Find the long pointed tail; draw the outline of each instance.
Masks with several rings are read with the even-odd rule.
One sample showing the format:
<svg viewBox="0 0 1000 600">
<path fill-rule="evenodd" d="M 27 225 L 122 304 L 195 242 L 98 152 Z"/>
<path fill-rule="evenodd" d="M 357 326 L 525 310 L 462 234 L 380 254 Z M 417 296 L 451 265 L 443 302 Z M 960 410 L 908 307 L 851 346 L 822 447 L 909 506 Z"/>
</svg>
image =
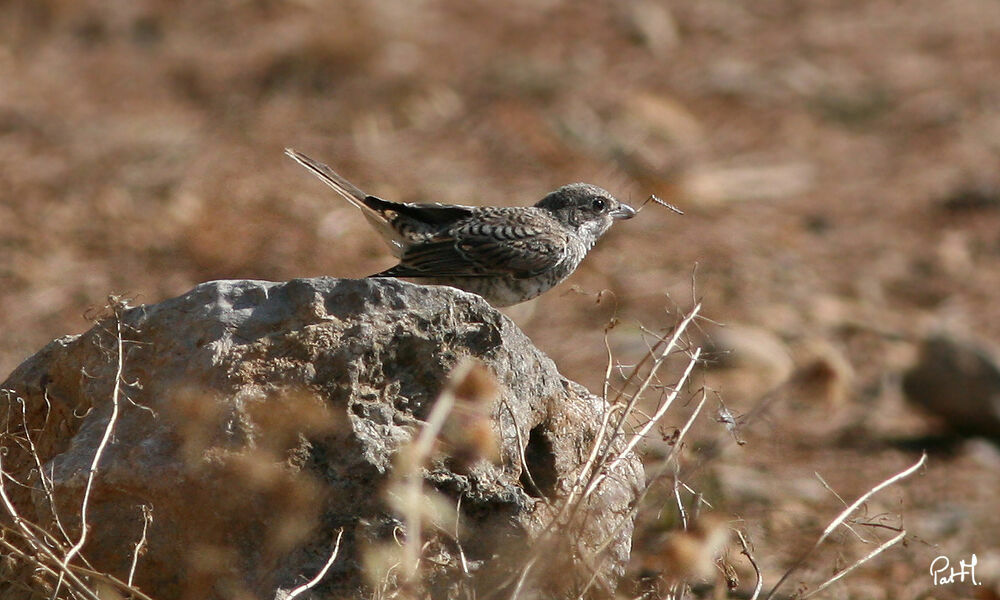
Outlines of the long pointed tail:
<svg viewBox="0 0 1000 600">
<path fill-rule="evenodd" d="M 371 206 L 366 200 L 370 197 L 326 165 L 290 148 L 285 148 L 285 154 L 306 168 L 352 204 L 361 210 L 363 215 L 381 236 L 396 257 L 400 257 L 403 253 L 404 241 L 400 234 L 392 227 L 383 214 Z"/>
<path fill-rule="evenodd" d="M 358 188 L 324 164 L 290 148 L 285 148 L 285 154 L 307 169 L 351 203 L 365 211 L 371 210 L 365 206 L 364 201 L 367 195 Z"/>
</svg>

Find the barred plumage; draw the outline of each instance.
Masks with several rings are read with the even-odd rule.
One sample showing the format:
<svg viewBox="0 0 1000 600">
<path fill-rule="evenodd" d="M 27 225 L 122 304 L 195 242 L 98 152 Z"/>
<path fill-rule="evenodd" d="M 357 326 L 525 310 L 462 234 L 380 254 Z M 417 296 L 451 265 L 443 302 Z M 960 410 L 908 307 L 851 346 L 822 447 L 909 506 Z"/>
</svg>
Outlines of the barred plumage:
<svg viewBox="0 0 1000 600">
<path fill-rule="evenodd" d="M 632 218 L 636 212 L 600 187 L 581 183 L 564 186 L 552 192 L 532 207 L 477 207 L 454 205 L 397 203 L 367 195 L 327 166 L 291 149 L 286 149 L 286 154 L 308 169 L 359 209 L 385 240 L 399 261 L 396 266 L 370 276 L 416 278 L 425 283 L 447 285 L 478 294 L 495 306 L 508 306 L 528 300 L 552 288 L 571 274 L 600 237 L 609 229 L 614 220 Z"/>
</svg>

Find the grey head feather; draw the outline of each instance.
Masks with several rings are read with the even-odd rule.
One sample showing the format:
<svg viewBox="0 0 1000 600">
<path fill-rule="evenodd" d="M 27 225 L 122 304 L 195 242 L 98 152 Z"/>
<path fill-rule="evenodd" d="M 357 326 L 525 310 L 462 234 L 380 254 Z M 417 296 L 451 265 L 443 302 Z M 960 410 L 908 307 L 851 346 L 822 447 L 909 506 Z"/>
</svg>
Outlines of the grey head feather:
<svg viewBox="0 0 1000 600">
<path fill-rule="evenodd" d="M 548 211 L 565 227 L 579 237 L 588 249 L 610 228 L 614 220 L 630 218 L 636 214 L 633 208 L 617 200 L 609 191 L 594 185 L 583 183 L 575 183 L 561 187 L 546 196 L 534 206 Z"/>
</svg>

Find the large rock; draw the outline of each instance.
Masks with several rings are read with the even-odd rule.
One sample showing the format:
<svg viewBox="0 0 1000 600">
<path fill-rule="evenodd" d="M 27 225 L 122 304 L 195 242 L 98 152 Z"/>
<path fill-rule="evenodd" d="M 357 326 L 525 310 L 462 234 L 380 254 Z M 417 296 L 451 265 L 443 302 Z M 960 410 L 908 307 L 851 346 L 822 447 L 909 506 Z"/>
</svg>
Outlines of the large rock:
<svg viewBox="0 0 1000 600">
<path fill-rule="evenodd" d="M 314 598 L 371 597 L 373 586 L 394 584 L 378 554 L 406 536 L 402 521 L 385 498 L 396 452 L 414 436 L 454 366 L 467 355 L 480 359 L 500 383 L 500 395 L 490 414 L 501 447 L 499 464 L 481 460 L 464 470 L 441 458 L 424 471 L 424 480 L 458 510 L 447 530 L 425 531 L 421 579 L 429 595 L 454 598 L 464 588 L 493 591 L 513 586 L 588 456 L 607 405 L 563 376 L 514 324 L 476 296 L 447 288 L 418 286 L 390 279 L 344 280 L 321 278 L 286 282 L 224 281 L 204 283 L 177 299 L 119 311 L 124 350 L 115 428 L 104 450 L 88 506 L 89 537 L 82 553 L 95 567 L 125 580 L 143 529 L 143 505 L 153 510 L 135 575 L 136 585 L 160 600 L 180 598 L 280 597 L 318 572 L 329 555 L 337 530 L 345 530 L 339 554 L 330 572 L 312 592 Z M 22 364 L 1 387 L 4 468 L 29 488 L 6 484 L 22 516 L 58 532 L 53 511 L 75 541 L 88 470 L 112 415 L 118 359 L 118 319 L 109 315 L 84 335 L 58 338 Z M 570 596 L 598 573 L 595 589 L 608 591 L 622 573 L 629 554 L 632 523 L 630 507 L 644 480 L 639 460 L 628 455 L 576 513 L 576 519 L 529 571 L 526 586 L 546 595 Z M 41 485 L 29 440 L 51 482 L 51 495 Z M 0 593 L 2 600 L 32 596 L 13 586 Z"/>
</svg>

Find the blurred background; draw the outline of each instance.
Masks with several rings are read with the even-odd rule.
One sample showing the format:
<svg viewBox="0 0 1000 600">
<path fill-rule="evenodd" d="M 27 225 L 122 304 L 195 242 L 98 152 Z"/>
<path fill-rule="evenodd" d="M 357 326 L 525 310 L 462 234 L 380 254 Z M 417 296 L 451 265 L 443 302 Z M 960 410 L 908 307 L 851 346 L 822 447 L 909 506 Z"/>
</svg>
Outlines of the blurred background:
<svg viewBox="0 0 1000 600">
<path fill-rule="evenodd" d="M 212 278 L 361 277 L 395 263 L 362 216 L 281 153 L 289 145 L 327 163 L 370 193 L 401 201 L 509 205 L 531 205 L 558 185 L 581 180 L 600 185 L 636 206 L 653 193 L 686 211 L 684 217 L 649 203 L 637 218 L 617 225 L 566 284 L 509 314 L 569 377 L 599 391 L 607 359 L 605 334 L 617 360 L 628 365 L 647 351 L 641 329 L 662 330 L 697 301 L 703 302 L 702 334 L 714 352 L 713 366 L 695 379 L 712 390 L 713 408 L 743 415 L 766 403 L 767 409 L 691 481 L 733 525 L 747 529 L 770 584 L 815 538 L 844 505 L 816 479 L 816 471 L 848 501 L 932 449 L 927 469 L 873 501 L 866 516 L 902 513 L 910 538 L 829 592 L 835 598 L 996 598 L 1000 592 L 1000 452 L 981 435 L 998 437 L 996 410 L 980 402 L 958 423 L 912 403 L 954 405 L 975 394 L 1000 398 L 1000 375 L 989 349 L 1000 337 L 1000 7 L 995 0 L 842 1 L 738 0 L 528 1 L 14 0 L 0 3 L 0 371 L 6 374 L 54 337 L 87 329 L 86 315 L 116 292 L 152 304 Z M 846 533 L 791 583 L 813 585 L 873 547 Z M 930 563 L 938 555 L 965 560 L 977 553 L 979 586 L 931 586 Z M 971 360 L 980 378 L 969 384 L 958 371 Z M 868 528 L 861 537 L 884 540 L 891 535 Z M 752 585 L 752 572 L 740 565 L 741 586 Z"/>
</svg>

